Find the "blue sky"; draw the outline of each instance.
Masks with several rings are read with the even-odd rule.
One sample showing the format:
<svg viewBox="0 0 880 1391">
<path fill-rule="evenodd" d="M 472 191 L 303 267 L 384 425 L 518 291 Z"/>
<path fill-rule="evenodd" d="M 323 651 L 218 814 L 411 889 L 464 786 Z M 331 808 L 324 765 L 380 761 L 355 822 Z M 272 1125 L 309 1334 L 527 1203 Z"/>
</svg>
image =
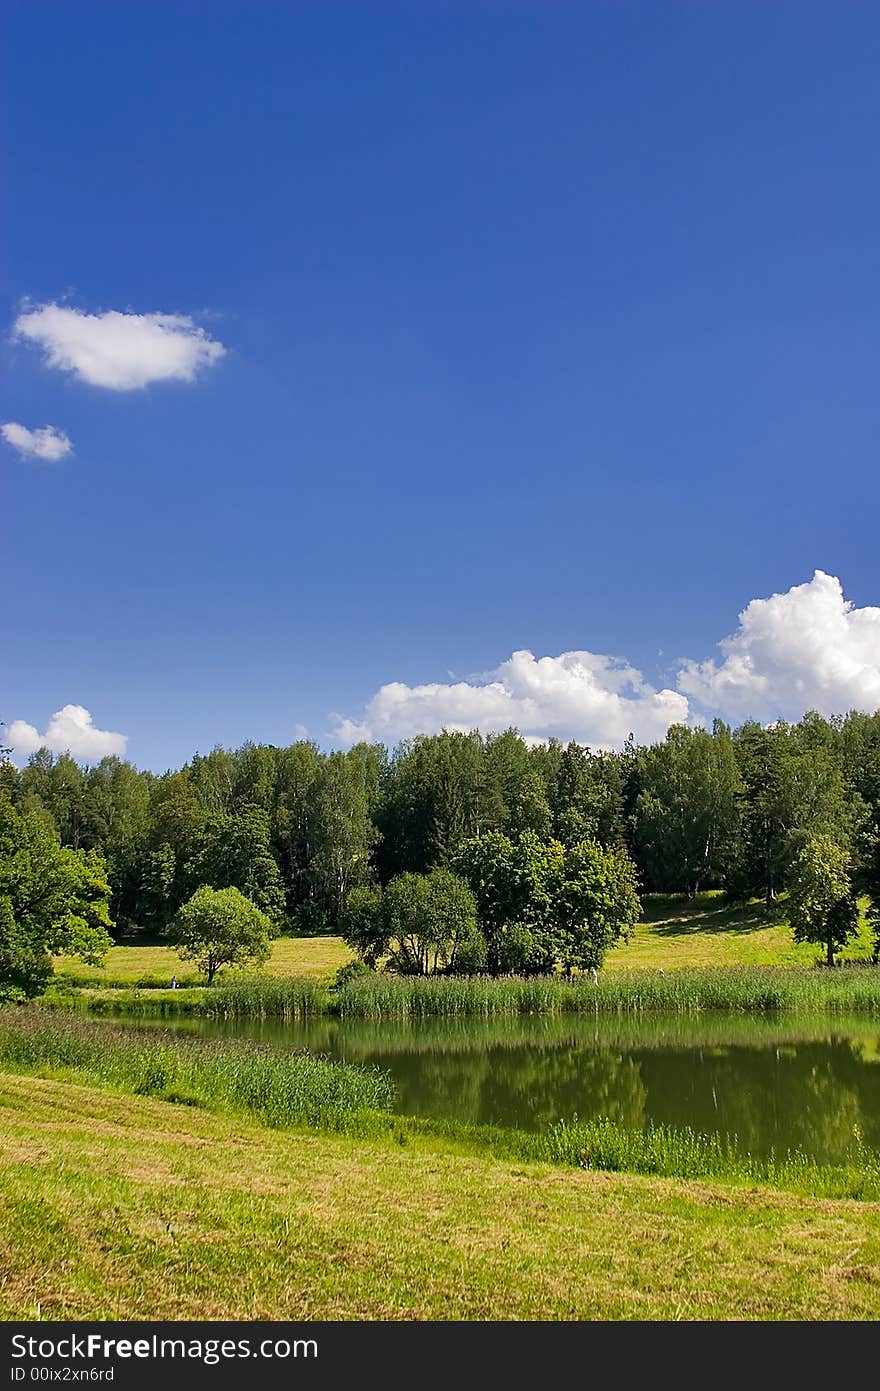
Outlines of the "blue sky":
<svg viewBox="0 0 880 1391">
<path fill-rule="evenodd" d="M 880 585 L 876 567 L 880 161 L 879 10 L 859 3 L 303 4 L 80 3 L 7 3 L 3 159 L 9 207 L 1 262 L 3 422 L 64 432 L 73 450 L 51 461 L 2 443 L 4 623 L 0 718 L 45 733 L 54 711 L 82 706 L 99 730 L 123 733 L 133 761 L 160 770 L 218 742 L 290 742 L 301 727 L 323 744 L 457 724 L 496 727 L 510 716 L 530 731 L 614 744 L 627 720 L 649 738 L 671 720 L 880 705 Z M 95 329 L 112 372 L 116 346 L 106 314 L 183 316 L 183 352 L 199 329 L 226 352 L 181 379 L 126 388 L 93 383 L 79 340 L 51 366 L 52 337 L 13 336 L 20 318 L 54 303 Z M 502 664 L 523 649 L 548 662 Z M 83 757 L 105 747 L 85 736 Z"/>
</svg>

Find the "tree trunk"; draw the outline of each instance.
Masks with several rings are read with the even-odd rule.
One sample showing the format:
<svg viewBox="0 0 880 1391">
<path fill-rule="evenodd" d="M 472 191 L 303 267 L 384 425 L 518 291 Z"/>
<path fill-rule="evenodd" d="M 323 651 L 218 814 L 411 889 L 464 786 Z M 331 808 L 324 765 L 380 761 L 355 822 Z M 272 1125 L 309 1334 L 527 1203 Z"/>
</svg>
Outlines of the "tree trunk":
<svg viewBox="0 0 880 1391">
<path fill-rule="evenodd" d="M 834 966 L 833 944 L 833 939 L 829 937 L 826 944 L 827 948 L 827 964 L 830 968 Z"/>
</svg>

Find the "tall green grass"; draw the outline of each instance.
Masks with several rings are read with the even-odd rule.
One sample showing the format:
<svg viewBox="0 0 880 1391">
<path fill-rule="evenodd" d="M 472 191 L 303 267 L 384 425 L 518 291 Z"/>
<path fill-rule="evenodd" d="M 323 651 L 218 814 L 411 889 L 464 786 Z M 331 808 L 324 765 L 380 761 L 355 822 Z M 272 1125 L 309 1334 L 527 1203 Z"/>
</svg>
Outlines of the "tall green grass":
<svg viewBox="0 0 880 1391">
<path fill-rule="evenodd" d="M 177 1102 L 248 1113 L 276 1129 L 301 1124 L 332 1130 L 357 1128 L 357 1122 L 372 1113 L 388 1111 L 394 1105 L 395 1089 L 389 1076 L 378 1069 L 331 1061 L 305 1053 L 274 1050 L 241 1042 L 199 1040 L 109 1023 L 97 1023 L 73 1014 L 49 1013 L 37 1007 L 0 1008 L 0 1063 L 19 1071 L 62 1073 L 90 1083 Z"/>
<path fill-rule="evenodd" d="M 847 1162 L 841 1165 L 821 1165 L 799 1150 L 759 1158 L 738 1148 L 736 1137 L 701 1133 L 689 1127 L 673 1128 L 648 1124 L 643 1130 L 629 1130 L 606 1118 L 583 1122 L 576 1120 L 556 1123 L 538 1142 L 538 1153 L 549 1162 L 589 1169 L 691 1179 L 716 1178 L 764 1185 L 830 1197 L 848 1197 L 871 1201 L 880 1200 L 880 1155 L 865 1146 L 860 1133 L 854 1129 L 852 1150 Z"/>
<path fill-rule="evenodd" d="M 204 1017 L 219 1019 L 254 1018 L 276 1018 L 288 1021 L 302 1020 L 327 1012 L 327 988 L 314 980 L 306 978 L 260 977 L 246 977 L 230 983 L 221 985 L 205 992 L 196 1012 Z"/>
<path fill-rule="evenodd" d="M 136 988 L 85 993 L 69 986 L 53 983 L 41 1002 L 51 1006 L 83 1008 L 90 1014 L 116 1016 L 139 1016 L 145 1018 L 169 1018 L 185 1016 L 223 1020 L 272 1018 L 290 1022 L 304 1020 L 327 1012 L 329 999 L 326 987 L 311 978 L 275 977 L 244 977 L 228 983 L 218 984 L 210 988 L 142 991 Z"/>
<path fill-rule="evenodd" d="M 657 1011 L 680 1013 L 729 1010 L 745 1012 L 792 1011 L 880 1015 L 880 967 L 854 966 L 836 969 L 756 967 L 681 970 L 664 974 L 641 971 L 608 973 L 595 984 L 591 978 L 576 978 L 396 977 L 379 973 L 353 980 L 337 996 L 337 1007 L 342 1018 L 413 1019 L 432 1016 L 484 1016 L 570 1012 L 616 1014 Z"/>
<path fill-rule="evenodd" d="M 337 991 L 330 991 L 311 978 L 252 976 L 200 990 L 98 991 L 87 994 L 55 982 L 45 996 L 46 1004 L 77 1004 L 93 1013 L 161 1017 L 188 1015 L 231 1020 L 242 1018 L 301 1020 L 329 1013 L 352 1019 L 411 1020 L 433 1017 L 483 1017 L 574 1013 L 626 1015 L 647 1012 L 687 1014 L 714 1011 L 761 1013 L 786 1011 L 819 1014 L 880 1015 L 880 966 L 852 965 L 838 968 L 750 966 L 660 971 L 608 972 L 595 984 L 590 977 L 425 977 L 403 977 L 377 972 L 354 978 Z"/>
</svg>

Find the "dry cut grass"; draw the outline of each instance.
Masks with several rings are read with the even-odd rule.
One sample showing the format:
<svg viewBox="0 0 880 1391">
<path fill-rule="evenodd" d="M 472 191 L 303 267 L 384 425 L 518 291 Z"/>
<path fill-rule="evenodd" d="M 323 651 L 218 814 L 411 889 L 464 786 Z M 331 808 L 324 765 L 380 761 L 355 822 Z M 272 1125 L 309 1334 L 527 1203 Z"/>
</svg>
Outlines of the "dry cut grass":
<svg viewBox="0 0 880 1391">
<path fill-rule="evenodd" d="M 154 1101 L 49 1080 L 0 1074 L 0 1317 L 64 1319 L 351 1319 L 876 1318 L 880 1313 L 880 1205 L 817 1200 L 711 1184 L 559 1170 L 382 1141 L 271 1132 L 254 1125 Z"/>
</svg>

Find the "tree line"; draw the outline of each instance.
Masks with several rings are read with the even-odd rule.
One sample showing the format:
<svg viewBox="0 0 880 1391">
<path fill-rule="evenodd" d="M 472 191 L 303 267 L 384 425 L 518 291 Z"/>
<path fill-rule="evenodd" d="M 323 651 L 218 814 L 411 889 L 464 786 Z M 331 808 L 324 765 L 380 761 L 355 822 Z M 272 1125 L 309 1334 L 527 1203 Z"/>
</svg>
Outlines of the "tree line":
<svg viewBox="0 0 880 1391">
<path fill-rule="evenodd" d="M 299 933 L 343 932 L 387 945 L 389 923 L 419 912 L 417 887 L 404 876 L 454 875 L 468 884 L 477 906 L 482 946 L 461 927 L 461 904 L 449 910 L 459 923 L 439 952 L 444 961 L 481 959 L 502 970 L 513 948 L 502 937 L 521 935 L 519 959 L 546 965 L 552 936 L 557 964 L 581 966 L 596 954 L 574 941 L 573 884 L 602 872 L 629 912 L 631 891 L 695 894 L 710 887 L 771 902 L 811 855 L 853 890 L 873 893 L 880 875 L 880 713 L 829 719 L 810 712 L 799 723 L 744 724 L 735 730 L 717 721 L 711 730 L 673 726 L 661 743 L 602 753 L 573 743 L 528 744 L 513 730 L 495 734 L 449 732 L 407 740 L 393 750 L 363 742 L 347 752 L 324 752 L 306 740 L 284 747 L 252 744 L 195 755 L 184 767 L 158 775 L 111 756 L 86 768 L 68 755 L 39 750 L 19 770 L 7 759 L 0 764 L 0 800 L 106 876 L 113 935 L 164 934 L 199 888 L 238 889 L 277 930 Z M 535 891 L 520 913 L 514 887 L 528 880 Z M 507 894 L 505 932 L 493 932 L 492 917 Z M 495 874 L 495 906 L 480 889 Z M 542 896 L 557 906 L 537 911 Z"/>
</svg>

